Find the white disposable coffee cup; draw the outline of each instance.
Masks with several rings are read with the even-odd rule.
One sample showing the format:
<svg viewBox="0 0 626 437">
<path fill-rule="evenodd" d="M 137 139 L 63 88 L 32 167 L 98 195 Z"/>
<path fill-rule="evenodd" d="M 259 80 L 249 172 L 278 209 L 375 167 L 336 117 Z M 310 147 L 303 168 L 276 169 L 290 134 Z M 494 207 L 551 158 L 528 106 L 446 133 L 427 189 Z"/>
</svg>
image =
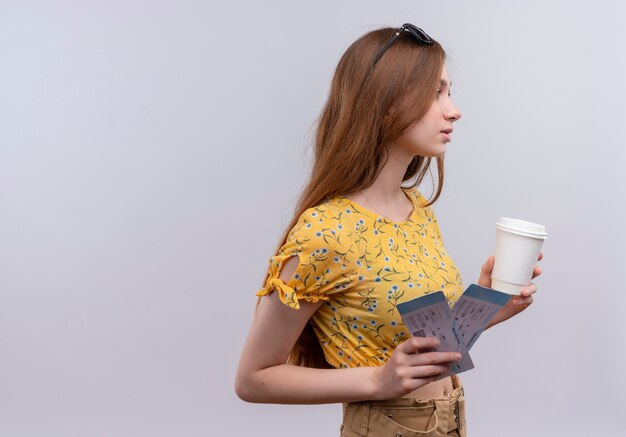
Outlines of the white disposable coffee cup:
<svg viewBox="0 0 626 437">
<path fill-rule="evenodd" d="M 520 294 L 522 289 L 531 283 L 533 271 L 544 241 L 547 237 L 545 227 L 539 224 L 517 219 L 502 217 L 496 224 L 496 238 L 494 255 L 495 262 L 492 274 L 492 289 L 511 294 Z"/>
</svg>

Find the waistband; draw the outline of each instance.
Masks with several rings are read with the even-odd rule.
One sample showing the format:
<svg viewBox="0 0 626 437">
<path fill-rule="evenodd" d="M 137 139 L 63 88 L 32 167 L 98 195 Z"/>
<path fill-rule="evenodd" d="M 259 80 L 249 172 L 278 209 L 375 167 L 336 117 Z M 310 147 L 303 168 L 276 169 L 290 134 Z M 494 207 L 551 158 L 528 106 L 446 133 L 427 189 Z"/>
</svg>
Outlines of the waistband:
<svg viewBox="0 0 626 437">
<path fill-rule="evenodd" d="M 369 411 L 375 411 L 378 409 L 398 408 L 403 409 L 429 410 L 434 412 L 431 431 L 436 431 L 446 433 L 458 428 L 460 433 L 465 419 L 464 403 L 460 403 L 464 398 L 464 390 L 459 378 L 455 374 L 452 377 L 453 391 L 447 396 L 423 400 L 420 398 L 401 398 L 386 400 L 375 400 L 347 403 L 343 403 L 344 423 L 348 422 L 355 428 L 362 429 L 369 429 L 368 423 L 370 415 Z M 441 435 L 435 432 L 433 435 Z M 365 432 L 360 435 L 368 435 Z"/>
<path fill-rule="evenodd" d="M 401 398 L 386 400 L 377 400 L 356 402 L 356 404 L 367 404 L 374 407 L 408 407 L 415 406 L 419 407 L 426 406 L 431 406 L 436 404 L 436 402 L 447 402 L 454 403 L 464 394 L 464 390 L 459 378 L 455 375 L 452 375 L 453 391 L 448 396 L 430 399 L 425 401 L 420 398 Z"/>
</svg>

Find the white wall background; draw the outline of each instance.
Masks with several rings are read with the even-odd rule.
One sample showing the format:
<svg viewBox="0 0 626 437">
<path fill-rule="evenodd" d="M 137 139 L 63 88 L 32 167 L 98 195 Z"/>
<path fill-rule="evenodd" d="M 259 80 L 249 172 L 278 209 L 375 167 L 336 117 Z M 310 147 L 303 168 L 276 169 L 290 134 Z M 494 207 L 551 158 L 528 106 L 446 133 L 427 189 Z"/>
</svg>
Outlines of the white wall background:
<svg viewBox="0 0 626 437">
<path fill-rule="evenodd" d="M 127 436 L 337 436 L 340 417 L 339 406 L 246 405 L 233 394 L 234 369 L 252 316 L 256 290 L 305 177 L 313 123 L 321 110 L 338 57 L 356 37 L 375 27 L 415 22 L 448 49 L 455 101 L 463 112 L 447 157 L 447 181 L 442 199 L 435 205 L 446 243 L 469 285 L 493 247 L 495 220 L 506 215 L 544 223 L 549 232 L 536 303 L 520 317 L 485 333 L 472 352 L 477 368 L 465 374 L 470 436 L 623 436 L 626 355 L 623 323 L 626 252 L 624 193 L 626 154 L 622 131 L 626 93 L 625 2 L 615 1 L 327 1 L 57 1 L 4 1 L 0 1 L 0 435 L 12 437 Z"/>
</svg>

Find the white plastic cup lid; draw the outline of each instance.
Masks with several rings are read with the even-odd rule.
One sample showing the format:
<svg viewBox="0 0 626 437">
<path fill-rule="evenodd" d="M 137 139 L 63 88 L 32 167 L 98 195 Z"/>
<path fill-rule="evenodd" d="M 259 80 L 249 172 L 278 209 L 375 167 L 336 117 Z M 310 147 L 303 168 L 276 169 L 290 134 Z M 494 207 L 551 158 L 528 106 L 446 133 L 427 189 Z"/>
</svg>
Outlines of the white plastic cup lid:
<svg viewBox="0 0 626 437">
<path fill-rule="evenodd" d="M 530 222 L 523 220 L 505 217 L 501 217 L 499 221 L 496 224 L 496 226 L 505 230 L 523 233 L 532 235 L 541 238 L 547 238 L 547 234 L 544 226 L 536 223 Z"/>
</svg>

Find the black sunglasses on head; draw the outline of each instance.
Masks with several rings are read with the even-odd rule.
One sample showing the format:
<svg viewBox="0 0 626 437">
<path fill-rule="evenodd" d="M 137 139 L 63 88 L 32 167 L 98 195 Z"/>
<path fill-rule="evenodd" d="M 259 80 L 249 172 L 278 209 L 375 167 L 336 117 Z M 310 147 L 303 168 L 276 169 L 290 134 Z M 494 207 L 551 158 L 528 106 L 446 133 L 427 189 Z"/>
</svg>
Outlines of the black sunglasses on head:
<svg viewBox="0 0 626 437">
<path fill-rule="evenodd" d="M 400 35 L 403 31 L 407 31 L 411 35 L 418 41 L 424 44 L 428 45 L 432 45 L 433 43 L 432 39 L 420 28 L 414 25 L 409 23 L 405 23 L 394 34 L 390 39 L 380 51 L 374 59 L 372 66 L 373 67 L 379 60 L 391 45 Z"/>
</svg>

